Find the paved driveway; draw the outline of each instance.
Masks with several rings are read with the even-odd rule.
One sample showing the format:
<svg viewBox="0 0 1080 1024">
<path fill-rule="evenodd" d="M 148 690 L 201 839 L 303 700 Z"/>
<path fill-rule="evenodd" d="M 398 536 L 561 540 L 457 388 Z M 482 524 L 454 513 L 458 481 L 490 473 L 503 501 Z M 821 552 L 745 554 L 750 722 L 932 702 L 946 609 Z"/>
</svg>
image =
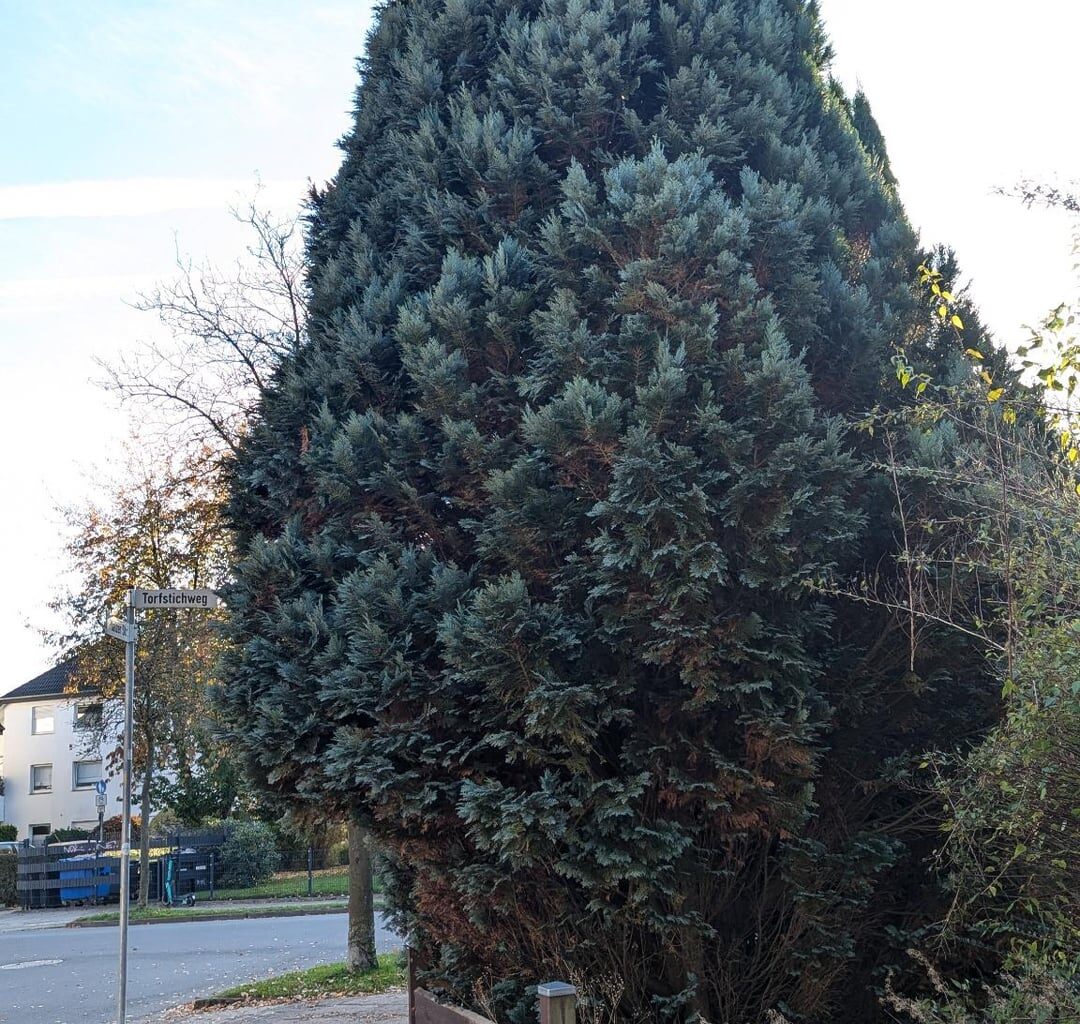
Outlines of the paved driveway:
<svg viewBox="0 0 1080 1024">
<path fill-rule="evenodd" d="M 131 1022 L 194 998 L 261 977 L 344 959 L 347 915 L 334 915 L 141 925 L 130 930 L 128 1016 Z M 0 926 L 0 1022 L 7 1024 L 107 1024 L 114 1022 L 118 932 L 115 928 L 13 930 L 5 920 Z M 378 920 L 377 946 L 381 953 L 399 947 L 398 939 Z"/>
</svg>

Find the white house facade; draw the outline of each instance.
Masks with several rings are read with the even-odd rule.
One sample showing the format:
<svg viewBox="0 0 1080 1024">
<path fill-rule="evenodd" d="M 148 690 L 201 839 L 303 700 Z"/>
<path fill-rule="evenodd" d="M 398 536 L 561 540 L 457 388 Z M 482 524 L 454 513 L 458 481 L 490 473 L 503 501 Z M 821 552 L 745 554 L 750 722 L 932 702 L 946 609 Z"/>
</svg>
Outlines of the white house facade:
<svg viewBox="0 0 1080 1024">
<path fill-rule="evenodd" d="M 57 829 L 96 829 L 98 822 L 96 783 L 105 779 L 107 787 L 106 819 L 116 813 L 119 780 L 108 778 L 108 755 L 116 743 L 101 740 L 102 700 L 96 695 L 65 693 L 71 674 L 71 663 L 64 663 L 0 697 L 0 775 L 3 779 L 3 795 L 0 799 L 0 821 L 17 826 L 17 838 L 41 842 Z"/>
</svg>

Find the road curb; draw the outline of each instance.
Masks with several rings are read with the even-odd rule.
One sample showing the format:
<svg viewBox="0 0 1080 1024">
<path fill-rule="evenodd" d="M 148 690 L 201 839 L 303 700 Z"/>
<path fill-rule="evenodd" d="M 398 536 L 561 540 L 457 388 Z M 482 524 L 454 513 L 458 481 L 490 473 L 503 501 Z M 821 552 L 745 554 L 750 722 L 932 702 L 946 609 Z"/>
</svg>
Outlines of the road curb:
<svg viewBox="0 0 1080 1024">
<path fill-rule="evenodd" d="M 347 905 L 343 904 L 339 907 L 307 908 L 292 908 L 288 907 L 276 908 L 273 913 L 264 913 L 245 911 L 230 912 L 219 914 L 178 914 L 168 917 L 145 919 L 128 919 L 131 926 L 144 925 L 239 920 L 263 918 L 269 919 L 283 917 L 316 916 L 343 913 L 347 913 Z M 92 921 L 76 919 L 63 927 L 72 928 L 117 927 L 119 920 L 99 921 Z"/>
</svg>

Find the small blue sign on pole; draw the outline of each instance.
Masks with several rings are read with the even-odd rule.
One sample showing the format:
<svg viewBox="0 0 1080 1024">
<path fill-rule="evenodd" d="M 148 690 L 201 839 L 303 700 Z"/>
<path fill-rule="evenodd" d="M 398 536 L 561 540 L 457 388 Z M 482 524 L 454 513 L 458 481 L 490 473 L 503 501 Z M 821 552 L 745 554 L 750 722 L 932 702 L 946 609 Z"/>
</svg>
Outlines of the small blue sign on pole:
<svg viewBox="0 0 1080 1024">
<path fill-rule="evenodd" d="M 98 780 L 95 784 L 95 790 L 98 795 L 105 795 L 107 790 L 107 784 L 105 780 Z"/>
</svg>

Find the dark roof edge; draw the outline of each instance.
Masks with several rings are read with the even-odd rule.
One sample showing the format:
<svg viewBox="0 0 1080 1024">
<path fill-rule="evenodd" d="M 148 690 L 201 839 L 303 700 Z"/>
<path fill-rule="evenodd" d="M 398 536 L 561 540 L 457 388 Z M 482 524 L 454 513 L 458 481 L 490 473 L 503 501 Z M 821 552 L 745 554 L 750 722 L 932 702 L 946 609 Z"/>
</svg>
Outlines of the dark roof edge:
<svg viewBox="0 0 1080 1024">
<path fill-rule="evenodd" d="M 42 692 L 17 696 L 13 695 L 18 691 L 13 691 L 9 694 L 0 695 L 0 705 L 46 700 L 56 700 L 61 699 L 80 700 L 86 698 L 101 697 L 101 691 L 96 689 L 87 689 L 78 691 Z"/>
<path fill-rule="evenodd" d="M 83 695 L 98 695 L 99 691 L 95 689 L 80 691 L 69 690 L 68 686 L 75 668 L 75 658 L 70 658 L 56 665 L 0 697 L 0 704 L 13 703 L 37 699 L 62 699 L 66 697 L 77 699 Z"/>
</svg>

